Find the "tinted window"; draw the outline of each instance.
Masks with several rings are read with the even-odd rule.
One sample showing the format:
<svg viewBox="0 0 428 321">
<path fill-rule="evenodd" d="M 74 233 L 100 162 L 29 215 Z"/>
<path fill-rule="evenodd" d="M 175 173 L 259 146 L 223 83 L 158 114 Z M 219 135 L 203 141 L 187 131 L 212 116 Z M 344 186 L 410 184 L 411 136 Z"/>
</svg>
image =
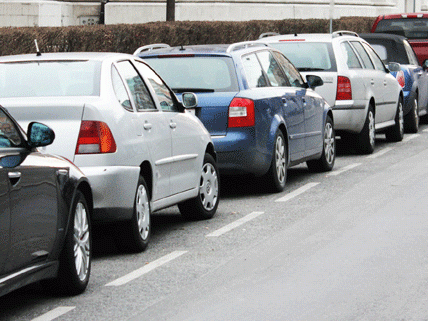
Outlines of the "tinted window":
<svg viewBox="0 0 428 321">
<path fill-rule="evenodd" d="M 404 47 L 395 41 L 387 39 L 366 39 L 370 44 L 379 56 L 384 63 L 395 62 L 402 64 L 409 64 L 409 60 L 407 56 L 406 51 Z"/>
<path fill-rule="evenodd" d="M 166 56 L 161 58 L 148 57 L 144 59 L 162 78 L 174 92 L 193 91 L 197 92 L 205 90 L 219 92 L 233 92 L 238 91 L 238 84 L 232 59 L 229 57 L 217 57 L 211 56 L 193 57 L 170 57 Z"/>
<path fill-rule="evenodd" d="M 341 48 L 347 63 L 348 68 L 353 69 L 358 68 L 362 68 L 362 67 L 358 59 L 358 58 L 348 42 L 342 42 L 341 44 Z"/>
<path fill-rule="evenodd" d="M 101 63 L 97 61 L 52 61 L 42 62 L 38 61 L 36 62 L 28 62 L 0 63 L 0 97 L 38 97 L 61 96 L 98 96 L 100 83 L 100 69 Z"/>
<path fill-rule="evenodd" d="M 404 18 L 402 19 L 384 19 L 379 22 L 376 28 L 375 32 L 380 33 L 389 33 L 401 35 L 406 37 L 410 39 L 428 39 L 428 18 Z"/>
<path fill-rule="evenodd" d="M 131 111 L 133 110 L 132 107 L 129 96 L 127 92 L 124 84 L 117 70 L 113 65 L 112 68 L 112 83 L 116 97 L 118 101 L 126 110 Z"/>
<path fill-rule="evenodd" d="M 19 130 L 6 114 L 1 110 L 0 111 L 0 149 L 2 148 L 15 147 L 20 146 L 22 142 L 21 137 L 19 133 Z"/>
<path fill-rule="evenodd" d="M 377 70 L 384 71 L 386 71 L 385 67 L 381 60 L 377 55 L 375 51 L 368 45 L 365 43 L 363 43 L 363 45 L 366 50 L 370 55 L 375 65 Z"/>
<path fill-rule="evenodd" d="M 359 42 L 354 41 L 350 43 L 352 44 L 359 55 L 362 61 L 365 68 L 368 69 L 375 69 L 375 68 L 368 54 L 365 50 L 360 42 Z"/>
<path fill-rule="evenodd" d="M 282 55 L 276 52 L 274 52 L 274 54 L 283 69 L 288 81 L 292 87 L 302 87 L 304 83 L 304 82 L 300 74 L 293 64 Z"/>
<path fill-rule="evenodd" d="M 268 85 L 259 61 L 254 53 L 242 57 L 242 61 L 247 81 L 250 88 L 263 87 L 267 87 Z"/>
<path fill-rule="evenodd" d="M 263 69 L 268 77 L 270 84 L 275 87 L 282 86 L 288 86 L 288 83 L 278 63 L 269 51 L 262 51 L 257 53 L 257 57 L 258 56 Z"/>
<path fill-rule="evenodd" d="M 331 45 L 331 43 L 319 43 L 317 42 L 313 43 L 300 41 L 292 42 L 284 41 L 286 42 L 271 43 L 271 45 L 281 51 L 293 64 L 300 71 L 336 71 L 336 65 Z"/>
<path fill-rule="evenodd" d="M 148 110 L 155 110 L 156 108 L 154 103 L 147 88 L 142 79 L 130 62 L 131 61 L 122 61 L 117 64 L 120 73 L 126 82 L 129 88 L 132 97 L 136 107 L 137 111 Z"/>
<path fill-rule="evenodd" d="M 419 65 L 419 62 L 413 49 L 410 44 L 406 41 L 404 41 L 403 43 L 406 53 L 407 51 L 407 56 L 409 61 L 407 62 L 413 65 Z M 403 64 L 407 64 L 405 63 L 403 62 Z"/>
</svg>

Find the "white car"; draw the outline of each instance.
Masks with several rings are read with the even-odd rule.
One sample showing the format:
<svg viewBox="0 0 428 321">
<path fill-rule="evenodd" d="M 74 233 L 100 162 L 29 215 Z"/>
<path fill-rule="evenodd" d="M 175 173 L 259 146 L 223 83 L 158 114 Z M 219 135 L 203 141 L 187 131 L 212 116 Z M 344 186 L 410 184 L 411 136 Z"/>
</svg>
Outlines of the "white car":
<svg viewBox="0 0 428 321">
<path fill-rule="evenodd" d="M 108 53 L 49 53 L 0 57 L 0 102 L 25 128 L 31 120 L 36 120 L 49 126 L 56 132 L 57 139 L 46 151 L 64 156 L 75 163 L 89 179 L 93 192 L 94 212 L 93 221 L 116 222 L 118 244 L 122 249 L 135 252 L 143 251 L 148 243 L 151 229 L 150 222 L 150 213 L 177 203 L 183 217 L 194 219 L 209 219 L 215 214 L 219 200 L 219 179 L 214 148 L 209 134 L 199 119 L 186 110 L 197 105 L 196 95 L 189 93 L 184 95 L 182 104 L 155 72 L 139 58 L 128 54 Z"/>
<path fill-rule="evenodd" d="M 402 141 L 404 132 L 403 107 L 403 94 L 402 89 L 395 78 L 384 65 L 382 61 L 369 44 L 355 33 L 346 31 L 338 31 L 331 34 L 303 34 L 281 35 L 263 37 L 258 41 L 266 43 L 280 50 L 297 68 L 304 77 L 308 74 L 321 76 L 324 85 L 315 89 L 332 107 L 336 133 L 344 139 L 352 140 L 357 150 L 363 153 L 372 153 L 374 149 L 376 132 L 385 132 L 388 141 Z M 397 63 L 389 66 L 392 72 L 401 69 Z"/>
</svg>

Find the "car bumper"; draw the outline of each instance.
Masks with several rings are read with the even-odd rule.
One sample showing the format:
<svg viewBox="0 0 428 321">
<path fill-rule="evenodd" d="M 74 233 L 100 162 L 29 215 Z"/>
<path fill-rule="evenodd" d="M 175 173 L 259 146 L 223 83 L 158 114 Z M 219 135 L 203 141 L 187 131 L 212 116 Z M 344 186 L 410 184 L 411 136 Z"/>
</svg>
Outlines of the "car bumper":
<svg viewBox="0 0 428 321">
<path fill-rule="evenodd" d="M 367 114 L 367 110 L 365 102 L 351 101 L 336 101 L 336 105 L 332 107 L 333 114 L 334 120 L 334 126 L 336 131 L 344 131 L 354 133 L 360 133 L 364 125 L 366 118 Z"/>
<path fill-rule="evenodd" d="M 406 115 L 411 111 L 412 105 L 412 98 L 413 98 L 415 93 L 413 93 L 410 91 L 403 91 L 404 100 L 403 113 L 405 115 Z"/>
</svg>

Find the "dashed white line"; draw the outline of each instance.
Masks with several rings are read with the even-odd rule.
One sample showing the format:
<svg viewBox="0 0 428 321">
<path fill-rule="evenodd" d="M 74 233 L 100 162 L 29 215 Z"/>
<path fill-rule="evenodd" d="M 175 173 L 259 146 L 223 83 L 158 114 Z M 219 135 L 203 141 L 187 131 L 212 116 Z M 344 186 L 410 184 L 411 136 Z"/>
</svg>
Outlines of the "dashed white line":
<svg viewBox="0 0 428 321">
<path fill-rule="evenodd" d="M 388 148 L 384 148 L 377 152 L 368 156 L 367 157 L 367 158 L 372 159 L 376 158 L 383 155 L 392 150 L 394 149 L 391 147 L 386 147 Z"/>
<path fill-rule="evenodd" d="M 336 176 L 354 168 L 361 165 L 361 163 L 355 163 L 350 165 L 349 165 L 338 170 L 336 170 L 326 175 L 329 176 Z"/>
<path fill-rule="evenodd" d="M 120 286 L 125 284 L 151 271 L 158 267 L 171 261 L 179 257 L 188 251 L 174 251 L 169 254 L 162 257 L 152 262 L 147 264 L 140 268 L 105 285 L 106 286 Z"/>
<path fill-rule="evenodd" d="M 265 213 L 263 212 L 253 212 L 249 214 L 215 231 L 206 235 L 206 237 L 217 237 L 224 234 L 241 225 Z"/>
<path fill-rule="evenodd" d="M 411 134 L 413 135 L 406 136 L 403 140 L 403 142 L 407 142 L 411 140 L 412 139 L 416 138 L 417 137 L 421 135 L 419 134 Z"/>
<path fill-rule="evenodd" d="M 319 184 L 318 182 L 313 182 L 315 183 L 309 183 L 290 193 L 289 193 L 282 197 L 276 200 L 275 202 L 285 202 L 305 192 L 311 188 Z"/>
<path fill-rule="evenodd" d="M 31 320 L 34 321 L 50 321 L 55 319 L 65 314 L 74 309 L 75 309 L 75 306 L 62 306 L 64 307 L 59 307 L 52 310 L 40 316 L 33 319 Z"/>
</svg>

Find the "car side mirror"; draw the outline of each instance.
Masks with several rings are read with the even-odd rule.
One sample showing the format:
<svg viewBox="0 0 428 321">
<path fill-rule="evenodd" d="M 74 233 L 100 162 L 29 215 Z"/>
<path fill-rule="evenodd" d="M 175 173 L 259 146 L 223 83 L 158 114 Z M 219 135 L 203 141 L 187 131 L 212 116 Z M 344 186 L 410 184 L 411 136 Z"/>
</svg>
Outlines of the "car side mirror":
<svg viewBox="0 0 428 321">
<path fill-rule="evenodd" d="M 27 134 L 28 140 L 28 144 L 32 147 L 39 147 L 46 146 L 52 144 L 55 138 L 55 135 L 53 130 L 47 126 L 43 124 L 36 122 L 32 122 L 28 125 Z"/>
<path fill-rule="evenodd" d="M 388 65 L 388 70 L 391 72 L 397 72 L 401 70 L 401 67 L 399 63 L 394 62 L 390 62 Z"/>
<path fill-rule="evenodd" d="M 323 84 L 323 81 L 321 77 L 314 75 L 307 75 L 306 77 L 307 83 L 309 88 L 313 88 L 324 85 Z"/>
<path fill-rule="evenodd" d="M 198 103 L 197 96 L 193 93 L 189 92 L 186 92 L 182 93 L 182 104 L 184 108 L 193 108 L 197 107 Z"/>
<path fill-rule="evenodd" d="M 423 70 L 427 70 L 428 68 L 428 59 L 424 60 L 424 61 L 422 65 Z"/>
</svg>

